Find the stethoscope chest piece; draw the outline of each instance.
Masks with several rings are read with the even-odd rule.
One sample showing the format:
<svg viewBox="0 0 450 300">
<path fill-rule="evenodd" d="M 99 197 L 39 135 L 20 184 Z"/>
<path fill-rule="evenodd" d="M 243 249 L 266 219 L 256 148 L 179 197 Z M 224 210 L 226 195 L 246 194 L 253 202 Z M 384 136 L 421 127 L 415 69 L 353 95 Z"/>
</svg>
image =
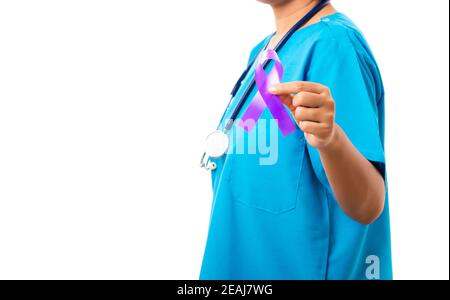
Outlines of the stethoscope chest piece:
<svg viewBox="0 0 450 300">
<path fill-rule="evenodd" d="M 205 151 L 208 156 L 212 158 L 218 158 L 222 156 L 227 152 L 229 144 L 229 138 L 227 134 L 222 131 L 218 130 L 216 130 L 209 134 L 206 139 L 205 144 Z"/>
</svg>

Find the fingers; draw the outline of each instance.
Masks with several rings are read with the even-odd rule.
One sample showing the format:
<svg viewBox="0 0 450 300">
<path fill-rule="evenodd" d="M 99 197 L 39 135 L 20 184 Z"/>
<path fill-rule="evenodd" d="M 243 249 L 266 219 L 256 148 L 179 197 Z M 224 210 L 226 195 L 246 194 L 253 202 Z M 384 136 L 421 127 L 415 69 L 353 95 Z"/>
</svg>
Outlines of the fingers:
<svg viewBox="0 0 450 300">
<path fill-rule="evenodd" d="M 281 95 L 277 97 L 284 103 L 282 104 L 286 104 L 284 105 L 289 106 L 293 105 L 293 96 L 289 95 Z"/>
<path fill-rule="evenodd" d="M 327 88 L 317 83 L 310 82 L 304 81 L 291 81 L 293 82 L 280 83 L 273 86 L 269 88 L 269 92 L 276 95 L 285 95 L 296 94 L 302 91 L 319 94 L 326 92 Z"/>
<path fill-rule="evenodd" d="M 309 92 L 301 91 L 293 97 L 292 102 L 293 106 L 298 107 L 296 106 L 301 106 L 313 108 L 321 107 L 324 103 L 325 101 L 325 97 L 324 99 L 323 95 Z"/>
<path fill-rule="evenodd" d="M 320 136 L 324 135 L 327 131 L 328 129 L 326 125 L 327 124 L 314 122 L 308 121 L 301 121 L 299 122 L 298 123 L 300 128 L 303 132 L 307 134 L 311 134 L 316 136 Z"/>
<path fill-rule="evenodd" d="M 294 115 L 295 119 L 299 122 L 303 121 L 318 122 L 322 122 L 324 118 L 321 110 L 316 108 L 296 107 L 294 111 Z"/>
<path fill-rule="evenodd" d="M 277 84 L 269 88 L 269 92 L 279 97 L 283 103 L 289 107 L 301 130 L 305 133 L 305 137 L 312 146 L 316 147 L 327 144 L 333 134 L 335 126 L 335 102 L 328 87 L 322 85 L 317 83 L 302 81 L 289 82 Z"/>
<path fill-rule="evenodd" d="M 278 96 L 284 105 L 286 105 L 290 110 L 293 113 L 295 109 L 295 106 L 293 104 L 293 99 L 294 97 L 290 95 L 282 95 Z"/>
<path fill-rule="evenodd" d="M 314 136 L 316 141 L 327 140 L 332 134 L 334 126 L 335 104 L 330 91 L 327 87 L 317 83 L 302 81 L 281 83 L 273 86 L 269 89 L 270 93 L 277 95 L 285 105 L 289 107 L 301 130 L 305 133 L 305 137 L 310 135 Z"/>
<path fill-rule="evenodd" d="M 297 121 L 309 121 L 316 122 L 333 123 L 334 121 L 334 111 L 332 110 L 321 108 L 311 108 L 299 106 L 295 108 L 294 112 L 294 116 Z"/>
</svg>

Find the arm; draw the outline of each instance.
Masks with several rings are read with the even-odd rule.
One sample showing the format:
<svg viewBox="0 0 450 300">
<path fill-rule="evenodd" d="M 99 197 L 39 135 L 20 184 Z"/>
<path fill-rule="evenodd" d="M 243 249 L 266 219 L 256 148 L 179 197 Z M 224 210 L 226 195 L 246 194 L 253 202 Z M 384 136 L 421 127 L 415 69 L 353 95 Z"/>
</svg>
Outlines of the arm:
<svg viewBox="0 0 450 300">
<path fill-rule="evenodd" d="M 343 131 L 335 122 L 335 103 L 328 88 L 316 83 L 300 81 L 277 84 L 271 88 L 270 92 L 279 96 L 284 103 L 289 107 L 300 127 L 305 134 L 305 138 L 310 145 L 318 149 L 324 169 L 334 195 L 343 211 L 352 218 L 363 224 L 369 224 L 376 220 L 384 209 L 385 191 L 384 179 L 378 171 L 354 146 Z"/>
</svg>

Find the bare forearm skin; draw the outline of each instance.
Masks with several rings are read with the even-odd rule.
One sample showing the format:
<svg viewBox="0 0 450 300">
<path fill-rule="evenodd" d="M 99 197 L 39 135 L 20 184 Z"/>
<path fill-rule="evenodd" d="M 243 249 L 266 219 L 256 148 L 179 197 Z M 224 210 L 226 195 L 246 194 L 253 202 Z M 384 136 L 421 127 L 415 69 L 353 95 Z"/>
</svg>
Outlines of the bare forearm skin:
<svg viewBox="0 0 450 300">
<path fill-rule="evenodd" d="M 327 146 L 319 149 L 320 157 L 327 177 L 334 195 L 343 211 L 354 220 L 364 224 L 369 224 L 375 221 L 383 211 L 385 199 L 385 187 L 384 180 L 379 172 L 354 146 L 340 127 L 336 125 L 332 139 Z"/>
</svg>

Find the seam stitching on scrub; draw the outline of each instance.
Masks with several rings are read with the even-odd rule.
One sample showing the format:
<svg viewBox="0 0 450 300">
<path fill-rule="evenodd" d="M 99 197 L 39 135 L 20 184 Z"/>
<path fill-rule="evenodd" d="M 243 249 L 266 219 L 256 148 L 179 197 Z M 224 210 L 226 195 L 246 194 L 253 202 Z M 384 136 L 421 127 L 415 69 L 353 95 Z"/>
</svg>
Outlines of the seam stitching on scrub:
<svg viewBox="0 0 450 300">
<path fill-rule="evenodd" d="M 329 259 L 331 243 L 331 237 L 330 239 L 331 233 L 331 209 L 330 200 L 326 188 L 322 187 L 324 193 L 327 201 L 328 222 L 328 227 L 327 225 L 328 230 L 327 235 L 327 248 L 325 257 L 324 262 L 323 272 L 324 276 L 323 279 L 326 280 L 328 279 L 328 273 Z"/>
<path fill-rule="evenodd" d="M 298 181 L 296 191 L 296 198 L 295 205 L 294 209 L 298 207 L 302 198 L 300 197 L 302 192 L 301 185 L 303 177 L 304 172 L 305 158 L 307 150 L 306 140 L 304 138 L 304 144 L 302 144 L 303 150 L 303 156 L 301 159 L 301 165 L 299 170 Z"/>
</svg>

